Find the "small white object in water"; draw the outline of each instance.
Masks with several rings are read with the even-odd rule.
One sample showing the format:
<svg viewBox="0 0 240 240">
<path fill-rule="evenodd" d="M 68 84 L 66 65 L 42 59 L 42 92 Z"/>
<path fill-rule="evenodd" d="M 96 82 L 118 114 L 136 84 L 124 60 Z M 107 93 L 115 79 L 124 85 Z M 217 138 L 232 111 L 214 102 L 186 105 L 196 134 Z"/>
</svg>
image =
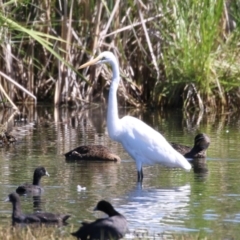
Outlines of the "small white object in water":
<svg viewBox="0 0 240 240">
<path fill-rule="evenodd" d="M 86 187 L 82 187 L 79 185 L 77 185 L 77 190 L 78 192 L 86 190 Z"/>
</svg>

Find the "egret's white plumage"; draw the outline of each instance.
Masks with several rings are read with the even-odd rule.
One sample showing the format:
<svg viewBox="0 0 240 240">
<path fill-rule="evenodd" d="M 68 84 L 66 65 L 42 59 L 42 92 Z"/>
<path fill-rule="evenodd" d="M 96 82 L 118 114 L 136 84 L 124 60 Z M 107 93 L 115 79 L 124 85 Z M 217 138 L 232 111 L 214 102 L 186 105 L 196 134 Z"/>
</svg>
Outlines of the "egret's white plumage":
<svg viewBox="0 0 240 240">
<path fill-rule="evenodd" d="M 109 93 L 107 117 L 107 125 L 109 136 L 114 140 L 121 143 L 124 148 L 136 162 L 138 174 L 138 181 L 142 181 L 143 178 L 142 165 L 149 165 L 158 163 L 170 167 L 179 167 L 190 171 L 191 166 L 187 160 L 171 146 L 161 134 L 140 120 L 130 116 L 125 116 L 121 119 L 119 119 L 118 112 L 117 95 L 117 91 L 119 83 L 119 69 L 116 57 L 110 52 L 106 51 L 101 53 L 98 57 L 80 66 L 82 68 L 95 64 L 102 63 L 108 63 L 111 65 L 113 73 L 113 78 L 111 84 Z"/>
</svg>

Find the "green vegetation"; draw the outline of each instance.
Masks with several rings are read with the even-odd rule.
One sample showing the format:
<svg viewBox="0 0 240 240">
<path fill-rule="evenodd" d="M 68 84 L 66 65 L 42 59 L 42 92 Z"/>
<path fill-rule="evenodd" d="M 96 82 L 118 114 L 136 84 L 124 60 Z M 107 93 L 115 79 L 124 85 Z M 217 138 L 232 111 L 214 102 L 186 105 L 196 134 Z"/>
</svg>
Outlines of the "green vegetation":
<svg viewBox="0 0 240 240">
<path fill-rule="evenodd" d="M 124 87 L 120 87 L 118 93 L 122 103 L 133 106 L 141 106 L 146 104 L 152 106 L 177 106 L 189 109 L 193 107 L 203 110 L 211 107 L 225 109 L 236 109 L 240 101 L 240 74 L 239 24 L 240 6 L 234 1 L 216 1 L 212 0 L 182 1 L 137 1 L 137 6 L 131 0 L 123 1 L 53 1 L 49 4 L 45 1 L 36 2 L 29 0 L 17 2 L 11 0 L 1 5 L 0 21 L 1 41 L 1 68 L 0 73 L 1 79 L 0 90 L 4 89 L 7 93 L 0 98 L 3 106 L 8 95 L 13 101 L 28 102 L 36 97 L 38 101 L 50 100 L 56 105 L 72 105 L 81 107 L 94 102 L 102 102 L 106 95 L 106 87 L 110 85 L 111 71 L 107 68 L 91 68 L 90 73 L 85 70 L 80 73 L 76 70 L 78 66 L 100 51 L 111 50 L 118 56 Z M 24 88 L 13 87 L 13 82 L 18 83 Z"/>
<path fill-rule="evenodd" d="M 213 1 L 205 0 L 203 1 L 191 1 L 187 4 L 181 1 L 167 1 L 162 5 L 170 11 L 163 20 L 160 29 L 164 33 L 163 40 L 163 55 L 162 60 L 165 71 L 166 81 L 159 83 L 161 91 L 166 93 L 170 102 L 178 100 L 173 96 L 180 91 L 184 94 L 184 106 L 191 104 L 196 107 L 204 108 L 204 105 L 211 106 L 220 106 L 234 103 L 228 98 L 231 94 L 231 90 L 239 91 L 238 87 L 240 82 L 239 73 L 240 68 L 238 67 L 240 62 L 239 55 L 239 29 L 231 30 L 230 24 L 234 24 L 233 19 L 228 19 L 231 17 L 237 19 L 236 13 L 236 8 L 231 11 L 224 1 Z M 164 31 L 164 27 L 168 26 L 168 32 Z M 174 12 L 169 9 L 176 9 Z"/>
</svg>

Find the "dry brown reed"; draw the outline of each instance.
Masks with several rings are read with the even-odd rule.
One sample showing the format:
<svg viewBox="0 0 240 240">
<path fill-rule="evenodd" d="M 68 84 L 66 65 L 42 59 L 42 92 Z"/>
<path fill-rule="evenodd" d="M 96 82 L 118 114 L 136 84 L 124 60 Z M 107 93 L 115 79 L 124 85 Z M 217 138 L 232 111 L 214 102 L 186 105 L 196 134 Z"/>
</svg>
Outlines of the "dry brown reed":
<svg viewBox="0 0 240 240">
<path fill-rule="evenodd" d="M 41 1 L 36 4 L 33 0 L 28 0 L 21 4 L 13 2 L 8 5 L 2 5 L 2 11 L 0 19 L 6 23 L 0 28 L 3 36 L 1 43 L 1 74 L 0 84 L 13 102 L 32 102 L 35 95 L 38 101 L 51 101 L 56 106 L 65 105 L 79 107 L 84 107 L 93 103 L 105 103 L 111 77 L 111 70 L 107 67 L 95 68 L 93 67 L 80 73 L 76 70 L 80 64 L 102 51 L 107 50 L 113 51 L 118 58 L 122 82 L 118 92 L 120 104 L 138 107 L 148 105 L 153 107 L 166 105 L 179 106 L 193 109 L 196 105 L 199 110 L 206 110 L 206 106 L 213 107 L 218 105 L 230 107 L 235 104 L 232 100 L 238 91 L 239 79 L 239 67 L 235 64 L 231 64 L 238 59 L 238 51 L 232 56 L 226 52 L 230 49 L 233 54 L 236 41 L 231 41 L 234 37 L 232 24 L 236 22 L 231 11 L 232 5 L 214 6 L 213 12 L 218 10 L 221 16 L 217 15 L 215 21 L 217 27 L 224 26 L 211 41 L 219 43 L 217 48 L 212 48 L 208 53 L 208 60 L 203 69 L 193 67 L 201 64 L 201 60 L 191 65 L 191 57 L 187 67 L 188 61 L 181 52 L 185 52 L 191 44 L 186 41 L 188 36 L 194 39 L 198 34 L 191 36 L 189 31 L 186 35 L 186 39 L 179 39 L 187 42 L 184 46 L 179 43 L 178 38 L 184 32 L 180 32 L 180 22 L 190 29 L 196 22 L 190 15 L 186 19 L 177 13 L 191 14 L 196 6 L 204 13 L 207 7 L 207 1 L 188 6 L 172 1 L 144 1 L 136 0 L 136 4 L 131 1 L 63 1 Z M 24 89 L 17 89 L 3 74 L 21 85 Z M 1 93 L 0 100 L 4 106 L 6 95 Z M 199 22 L 204 27 L 211 22 Z M 208 31 L 202 39 L 211 34 Z M 226 84 L 228 79 L 232 80 L 230 84 Z M 199 59 L 206 57 L 198 54 Z M 218 37 L 222 37 L 223 41 L 218 41 Z M 196 92 L 192 93 L 192 85 Z M 204 84 L 204 78 L 209 78 Z M 196 74 L 202 74 L 201 78 Z M 183 65 L 180 60 L 185 61 Z"/>
</svg>

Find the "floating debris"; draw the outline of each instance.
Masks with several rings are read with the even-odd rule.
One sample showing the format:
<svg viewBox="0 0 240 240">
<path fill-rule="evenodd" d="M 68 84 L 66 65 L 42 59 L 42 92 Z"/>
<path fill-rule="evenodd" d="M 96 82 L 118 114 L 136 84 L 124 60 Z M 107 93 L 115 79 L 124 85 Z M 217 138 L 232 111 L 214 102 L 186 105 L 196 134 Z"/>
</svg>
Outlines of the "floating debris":
<svg viewBox="0 0 240 240">
<path fill-rule="evenodd" d="M 82 187 L 79 185 L 77 185 L 77 190 L 78 192 L 83 191 L 87 190 L 86 189 L 86 187 Z"/>
</svg>

